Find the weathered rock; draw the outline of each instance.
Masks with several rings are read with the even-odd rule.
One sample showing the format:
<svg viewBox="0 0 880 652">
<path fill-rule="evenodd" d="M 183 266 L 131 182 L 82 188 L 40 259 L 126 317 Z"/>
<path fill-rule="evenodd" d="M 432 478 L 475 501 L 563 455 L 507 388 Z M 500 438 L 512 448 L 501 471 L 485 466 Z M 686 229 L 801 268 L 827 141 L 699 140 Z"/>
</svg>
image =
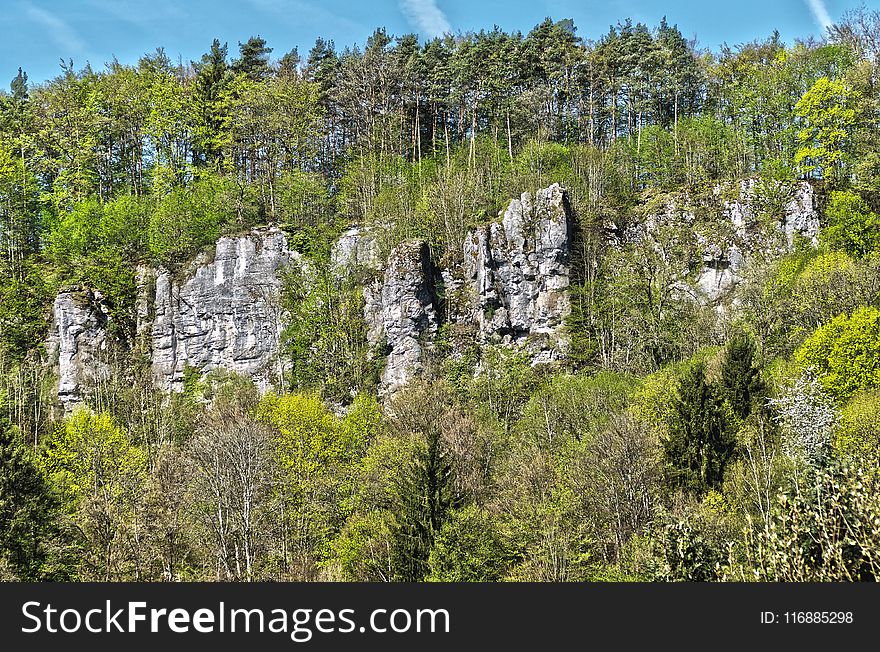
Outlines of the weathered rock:
<svg viewBox="0 0 880 652">
<path fill-rule="evenodd" d="M 53 304 L 53 320 L 46 346 L 50 359 L 57 359 L 57 369 L 59 378 L 58 397 L 66 411 L 82 401 L 81 389 L 110 372 L 101 355 L 107 350 L 107 337 L 108 309 L 100 292 L 80 288 L 62 292 L 57 295 Z"/>
<path fill-rule="evenodd" d="M 424 369 L 426 349 L 430 348 L 439 324 L 436 307 L 435 276 L 427 244 L 420 240 L 404 241 L 391 252 L 383 279 L 364 287 L 364 293 L 368 343 L 375 346 L 385 343 L 387 358 L 380 386 L 380 394 L 391 394 L 420 374 Z"/>
<path fill-rule="evenodd" d="M 512 345 L 529 345 L 535 356 L 535 361 L 548 361 L 564 354 L 563 321 L 570 311 L 569 297 L 570 211 L 565 193 L 557 183 L 538 192 L 534 200 L 529 192 L 511 201 L 500 221 L 477 229 L 468 235 L 464 243 L 464 280 L 470 291 L 470 317 L 477 325 L 477 337 L 481 343 L 496 342 Z"/>
<path fill-rule="evenodd" d="M 380 255 L 379 244 L 369 229 L 356 226 L 353 226 L 343 233 L 331 249 L 331 265 L 338 274 L 349 274 L 355 272 L 359 269 L 364 269 L 375 271 L 381 270 L 382 264 Z"/>
<path fill-rule="evenodd" d="M 300 256 L 289 249 L 285 235 L 275 227 L 236 237 L 223 237 L 217 242 L 212 261 L 202 257 L 195 261 L 190 276 L 184 280 L 177 280 L 167 269 L 158 269 L 155 280 L 154 316 L 151 331 L 152 370 L 159 386 L 171 390 L 182 390 L 185 367 L 193 367 L 204 373 L 217 368 L 248 375 L 263 389 L 271 385 L 282 371 L 278 357 L 283 317 L 279 299 L 282 283 L 280 272 Z"/>
<path fill-rule="evenodd" d="M 812 185 L 806 181 L 800 182 L 793 187 L 783 208 L 777 227 L 782 242 L 764 241 L 755 235 L 756 213 L 754 208 L 757 180 L 751 179 L 740 182 L 738 199 L 724 201 L 723 213 L 729 222 L 735 235 L 736 242 L 723 246 L 716 243 L 703 243 L 704 255 L 704 265 L 694 285 L 697 298 L 702 301 L 717 302 L 729 293 L 742 279 L 742 272 L 750 256 L 760 251 L 765 254 L 775 253 L 780 254 L 792 248 L 796 234 L 806 238 L 816 245 L 818 241 L 819 215 L 815 191 Z"/>
</svg>

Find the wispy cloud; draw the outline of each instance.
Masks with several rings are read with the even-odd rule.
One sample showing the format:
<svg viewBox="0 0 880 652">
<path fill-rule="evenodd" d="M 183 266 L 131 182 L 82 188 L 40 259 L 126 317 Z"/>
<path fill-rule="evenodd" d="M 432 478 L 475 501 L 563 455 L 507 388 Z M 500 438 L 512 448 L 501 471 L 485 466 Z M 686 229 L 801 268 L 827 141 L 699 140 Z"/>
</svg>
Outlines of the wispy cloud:
<svg viewBox="0 0 880 652">
<path fill-rule="evenodd" d="M 818 26 L 822 28 L 823 32 L 828 30 L 834 23 L 823 0 L 805 0 L 811 11 Z"/>
<path fill-rule="evenodd" d="M 410 24 L 425 36 L 436 37 L 452 31 L 452 28 L 446 16 L 437 4 L 437 0 L 400 0 L 401 9 Z"/>
<path fill-rule="evenodd" d="M 33 21 L 40 24 L 44 27 L 49 38 L 64 51 L 63 56 L 80 55 L 87 49 L 85 43 L 76 31 L 66 22 L 58 16 L 32 4 L 26 3 L 25 8 L 27 16 Z"/>
</svg>

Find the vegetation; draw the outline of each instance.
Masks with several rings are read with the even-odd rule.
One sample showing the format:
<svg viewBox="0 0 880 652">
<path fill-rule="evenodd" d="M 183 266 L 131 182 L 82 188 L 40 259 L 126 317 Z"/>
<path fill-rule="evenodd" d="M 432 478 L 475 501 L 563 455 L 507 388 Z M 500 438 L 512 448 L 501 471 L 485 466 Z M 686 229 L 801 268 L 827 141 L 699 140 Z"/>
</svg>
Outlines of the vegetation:
<svg viewBox="0 0 880 652">
<path fill-rule="evenodd" d="M 303 59 L 294 49 L 280 57 L 258 36 L 241 44 L 237 57 L 216 39 L 198 62 L 173 63 L 161 49 L 128 66 L 114 61 L 101 70 L 65 63 L 56 78 L 33 86 L 22 70 L 0 97 L 0 578 L 31 580 L 354 580 L 358 581 L 875 580 L 880 548 L 877 475 L 880 434 L 880 177 L 879 12 L 852 12 L 822 39 L 785 45 L 778 36 L 715 52 L 699 51 L 664 19 L 656 28 L 626 20 L 595 41 L 582 40 L 570 20 L 546 20 L 525 35 L 496 29 L 428 40 L 376 31 L 363 46 L 340 51 L 321 38 Z M 362 288 L 374 280 L 364 269 L 343 280 L 331 272 L 329 243 L 352 223 L 376 227 L 381 258 L 403 239 L 422 238 L 437 264 L 459 263 L 468 230 L 492 220 L 505 200 L 556 182 L 566 187 L 574 215 L 569 357 L 553 366 L 533 366 L 525 353 L 492 344 L 451 355 L 453 332 L 444 324 L 424 378 L 379 403 L 375 392 L 384 351 L 367 347 Z M 285 280 L 282 375 L 273 392 L 261 394 L 248 377 L 186 369 L 183 392 L 167 395 L 154 387 L 137 340 L 138 265 L 163 266 L 177 275 L 220 235 L 279 224 L 307 266 Z M 84 389 L 84 404 L 66 415 L 55 402 L 52 362 L 43 348 L 55 293 L 76 285 L 99 291 L 109 308 L 108 374 Z M 756 252 L 731 302 L 703 305 L 682 291 L 702 269 L 707 241 L 744 245 L 721 209 L 746 186 L 755 212 L 747 243 Z M 809 182 L 821 200 L 819 237 L 788 242 L 777 226 L 794 187 Z"/>
</svg>

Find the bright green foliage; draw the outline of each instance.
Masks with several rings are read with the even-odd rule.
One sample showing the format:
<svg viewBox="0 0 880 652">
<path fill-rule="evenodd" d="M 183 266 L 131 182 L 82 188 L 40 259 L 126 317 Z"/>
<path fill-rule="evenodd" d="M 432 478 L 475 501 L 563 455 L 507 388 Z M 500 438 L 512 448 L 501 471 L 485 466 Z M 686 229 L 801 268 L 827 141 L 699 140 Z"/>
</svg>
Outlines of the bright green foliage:
<svg viewBox="0 0 880 652">
<path fill-rule="evenodd" d="M 112 323 L 117 326 L 119 335 L 126 337 L 133 335 L 134 327 L 133 310 L 136 293 L 135 268 L 137 263 L 147 257 L 147 237 L 150 220 L 151 206 L 149 200 L 131 196 L 121 196 L 105 204 L 94 198 L 77 204 L 73 210 L 63 215 L 49 236 L 47 254 L 57 267 L 64 282 L 79 284 L 99 290 L 104 296 L 110 308 Z"/>
<path fill-rule="evenodd" d="M 45 315 L 46 306 L 50 300 L 50 287 L 41 269 L 29 263 L 23 266 L 19 274 L 10 273 L 7 265 L 0 263 L 0 334 L 0 354 L 5 354 L 13 358 L 19 358 L 41 342 L 47 330 Z"/>
<path fill-rule="evenodd" d="M 880 386 L 880 311 L 872 307 L 857 308 L 850 316 L 843 314 L 839 315 L 813 333 L 796 352 L 795 358 L 802 366 L 814 369 L 826 391 L 838 399 L 845 400 L 858 391 Z"/>
<path fill-rule="evenodd" d="M 214 243 L 224 228 L 243 216 L 236 212 L 238 190 L 234 181 L 224 177 L 207 175 L 190 188 L 179 187 L 174 189 L 156 205 L 149 224 L 149 249 L 152 256 L 166 266 L 177 267 L 205 246 Z"/>
<path fill-rule="evenodd" d="M 43 468 L 61 494 L 64 507 L 80 535 L 80 573 L 83 579 L 99 579 L 104 581 L 137 577 L 133 564 L 131 543 L 139 524 L 138 511 L 147 471 L 147 458 L 145 453 L 131 442 L 126 433 L 106 414 L 93 412 L 83 406 L 60 424 L 49 440 L 42 459 Z"/>
<path fill-rule="evenodd" d="M 425 580 L 429 581 L 452 582 L 482 582 L 497 581 L 504 576 L 509 560 L 502 540 L 494 525 L 486 512 L 473 505 L 451 513 L 436 537 L 428 561 L 430 573 Z"/>
<path fill-rule="evenodd" d="M 880 390 L 874 389 L 855 394 L 841 410 L 839 424 L 833 435 L 834 448 L 841 453 L 868 460 L 877 458 L 880 454 Z"/>
<path fill-rule="evenodd" d="M 716 388 L 708 383 L 705 376 L 705 367 L 701 364 L 696 364 L 686 371 L 678 384 L 675 408 L 667 439 L 663 441 L 663 447 L 667 480 L 671 488 L 678 488 L 701 496 L 711 489 L 720 487 L 723 481 L 725 467 L 732 457 L 735 449 L 735 441 L 728 412 Z"/>
<path fill-rule="evenodd" d="M 847 156 L 850 136 L 857 117 L 855 105 L 859 98 L 858 93 L 848 87 L 844 81 L 820 77 L 795 105 L 795 114 L 804 121 L 805 126 L 798 134 L 798 141 L 801 146 L 795 156 L 795 162 L 800 165 L 808 172 L 817 172 L 825 178 L 839 177 Z"/>
<path fill-rule="evenodd" d="M 375 402 L 363 397 L 357 400 L 346 417 L 341 420 L 334 416 L 317 395 L 294 394 L 278 395 L 268 393 L 260 402 L 257 416 L 276 431 L 274 457 L 284 475 L 277 490 L 284 505 L 285 518 L 292 533 L 291 546 L 295 555 L 304 560 L 315 553 L 326 555 L 329 540 L 350 513 L 354 492 L 352 469 L 365 453 L 368 442 L 375 436 L 379 417 Z"/>
<path fill-rule="evenodd" d="M 826 210 L 827 224 L 821 233 L 821 241 L 833 249 L 841 250 L 854 257 L 861 258 L 880 249 L 880 216 L 869 208 L 866 202 L 854 191 L 832 191 Z"/>
<path fill-rule="evenodd" d="M 52 437 L 46 449 L 43 464 L 47 472 L 52 475 L 63 489 L 63 496 L 72 503 L 90 496 L 107 496 L 117 498 L 133 488 L 127 482 L 136 479 L 145 469 L 145 457 L 141 451 L 129 441 L 124 430 L 114 423 L 108 415 L 101 413 L 96 414 L 85 408 L 80 408 L 61 425 Z"/>
<path fill-rule="evenodd" d="M 357 514 L 348 519 L 342 531 L 332 544 L 332 561 L 337 566 L 340 579 L 346 581 L 356 581 L 385 582 L 392 581 L 394 564 L 392 549 L 394 518 L 388 511 L 376 510 L 363 514 Z"/>
</svg>

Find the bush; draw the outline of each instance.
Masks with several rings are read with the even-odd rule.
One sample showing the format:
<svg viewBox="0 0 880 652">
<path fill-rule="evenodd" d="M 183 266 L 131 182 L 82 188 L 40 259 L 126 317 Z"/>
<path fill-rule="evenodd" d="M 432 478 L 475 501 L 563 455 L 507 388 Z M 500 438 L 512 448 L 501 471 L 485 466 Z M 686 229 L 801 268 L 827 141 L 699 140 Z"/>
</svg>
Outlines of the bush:
<svg viewBox="0 0 880 652">
<path fill-rule="evenodd" d="M 862 257 L 869 253 L 880 249 L 880 216 L 873 212 L 859 195 L 851 191 L 835 191 L 831 195 L 826 211 L 828 223 L 822 233 L 822 241 L 833 249 L 842 250 L 856 257 Z"/>
<path fill-rule="evenodd" d="M 861 390 L 880 386 L 880 310 L 872 307 L 863 307 L 854 311 L 851 316 L 839 315 L 813 333 L 796 352 L 795 358 L 802 366 L 814 368 L 824 388 L 837 399 L 844 400 Z"/>
<path fill-rule="evenodd" d="M 855 394 L 841 411 L 838 426 L 833 436 L 833 446 L 840 453 L 860 458 L 880 457 L 880 390 L 870 390 Z"/>
</svg>

